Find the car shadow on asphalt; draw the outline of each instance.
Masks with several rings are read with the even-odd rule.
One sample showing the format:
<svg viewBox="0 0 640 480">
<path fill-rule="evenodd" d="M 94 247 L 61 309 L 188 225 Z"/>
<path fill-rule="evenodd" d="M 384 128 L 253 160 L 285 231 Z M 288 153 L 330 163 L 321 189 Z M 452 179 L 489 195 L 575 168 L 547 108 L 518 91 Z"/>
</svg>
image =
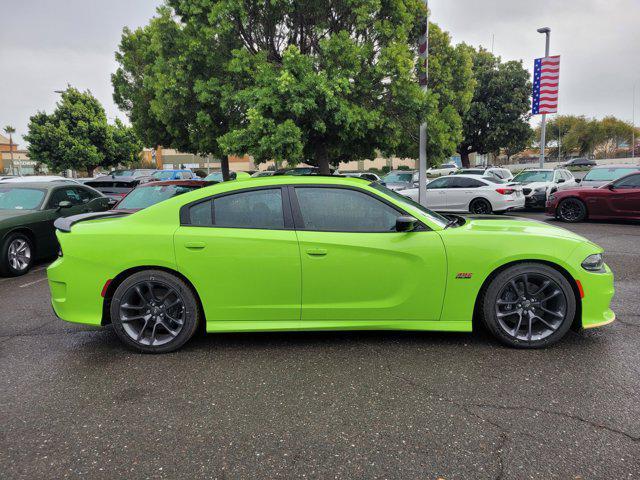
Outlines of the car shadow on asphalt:
<svg viewBox="0 0 640 480">
<path fill-rule="evenodd" d="M 411 350 L 436 349 L 450 352 L 452 348 L 471 348 L 477 351 L 489 350 L 514 351 L 524 351 L 506 346 L 497 341 L 482 327 L 471 333 L 423 331 L 394 331 L 390 330 L 378 331 L 325 331 L 283 332 L 199 333 L 180 349 L 168 355 L 188 355 L 212 352 L 236 352 L 240 350 L 253 353 L 267 353 L 276 349 L 282 352 L 291 351 L 296 353 L 300 350 L 315 351 L 319 348 L 337 349 L 342 348 L 349 349 L 363 347 L 378 348 L 401 347 L 403 351 Z M 137 353 L 122 344 L 111 327 L 109 326 L 96 330 L 82 330 L 86 334 L 81 345 L 76 345 L 76 351 L 84 350 L 99 354 L 112 355 Z M 597 344 L 607 343 L 607 337 L 602 335 L 604 329 L 578 331 L 570 330 L 564 339 L 544 350 L 567 349 L 601 348 Z"/>
</svg>

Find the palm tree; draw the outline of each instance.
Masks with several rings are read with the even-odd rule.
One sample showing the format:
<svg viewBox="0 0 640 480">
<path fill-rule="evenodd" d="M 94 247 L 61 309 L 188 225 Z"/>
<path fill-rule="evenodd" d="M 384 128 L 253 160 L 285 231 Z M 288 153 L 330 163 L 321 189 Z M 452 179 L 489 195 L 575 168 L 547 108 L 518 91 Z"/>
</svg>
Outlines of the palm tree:
<svg viewBox="0 0 640 480">
<path fill-rule="evenodd" d="M 13 149 L 12 134 L 16 131 L 14 127 L 8 125 L 4 127 L 4 132 L 9 135 L 9 147 L 11 163 L 11 174 L 15 174 L 14 160 L 13 155 Z"/>
</svg>

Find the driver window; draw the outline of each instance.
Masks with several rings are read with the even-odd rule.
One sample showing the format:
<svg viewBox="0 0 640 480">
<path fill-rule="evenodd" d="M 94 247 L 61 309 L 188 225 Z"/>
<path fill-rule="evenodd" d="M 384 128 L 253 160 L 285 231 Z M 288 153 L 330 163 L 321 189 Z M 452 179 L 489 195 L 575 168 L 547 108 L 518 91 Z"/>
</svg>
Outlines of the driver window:
<svg viewBox="0 0 640 480">
<path fill-rule="evenodd" d="M 359 191 L 341 188 L 296 187 L 295 190 L 303 219 L 305 229 L 317 231 L 350 232 L 395 232 L 396 220 L 401 214 L 396 210 L 378 199 Z"/>
<path fill-rule="evenodd" d="M 48 204 L 48 208 L 57 208 L 61 201 L 69 201 L 73 205 L 79 205 L 83 203 L 81 197 L 79 193 L 76 189 L 72 188 L 62 188 L 55 190 L 52 194 Z"/>
<path fill-rule="evenodd" d="M 624 178 L 620 180 L 614 184 L 615 188 L 628 189 L 640 189 L 640 174 L 636 175 L 632 175 Z"/>
<path fill-rule="evenodd" d="M 428 189 L 451 188 L 453 185 L 453 177 L 442 177 L 434 180 L 428 183 L 426 187 Z"/>
</svg>

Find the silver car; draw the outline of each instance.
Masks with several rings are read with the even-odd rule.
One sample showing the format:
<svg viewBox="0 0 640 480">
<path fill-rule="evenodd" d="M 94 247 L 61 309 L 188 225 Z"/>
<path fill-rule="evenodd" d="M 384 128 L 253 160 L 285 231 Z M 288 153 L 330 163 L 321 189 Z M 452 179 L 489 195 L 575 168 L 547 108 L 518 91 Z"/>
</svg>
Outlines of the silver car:
<svg viewBox="0 0 640 480">
<path fill-rule="evenodd" d="M 622 164 L 617 165 L 604 165 L 593 167 L 585 176 L 582 180 L 575 180 L 583 187 L 599 187 L 628 174 L 640 171 L 640 166 L 636 165 Z"/>
</svg>

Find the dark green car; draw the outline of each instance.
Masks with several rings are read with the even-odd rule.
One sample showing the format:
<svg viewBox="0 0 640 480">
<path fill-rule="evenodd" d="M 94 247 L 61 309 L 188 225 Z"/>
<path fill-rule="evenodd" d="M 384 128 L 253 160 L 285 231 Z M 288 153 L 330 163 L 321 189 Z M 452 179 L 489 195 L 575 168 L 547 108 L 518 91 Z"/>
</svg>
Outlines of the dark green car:
<svg viewBox="0 0 640 480">
<path fill-rule="evenodd" d="M 55 257 L 59 249 L 53 222 L 58 218 L 89 212 L 109 210 L 112 202 L 98 191 L 72 181 L 54 181 L 50 182 L 0 182 L 0 276 L 19 276 L 28 272 L 35 260 Z"/>
</svg>

